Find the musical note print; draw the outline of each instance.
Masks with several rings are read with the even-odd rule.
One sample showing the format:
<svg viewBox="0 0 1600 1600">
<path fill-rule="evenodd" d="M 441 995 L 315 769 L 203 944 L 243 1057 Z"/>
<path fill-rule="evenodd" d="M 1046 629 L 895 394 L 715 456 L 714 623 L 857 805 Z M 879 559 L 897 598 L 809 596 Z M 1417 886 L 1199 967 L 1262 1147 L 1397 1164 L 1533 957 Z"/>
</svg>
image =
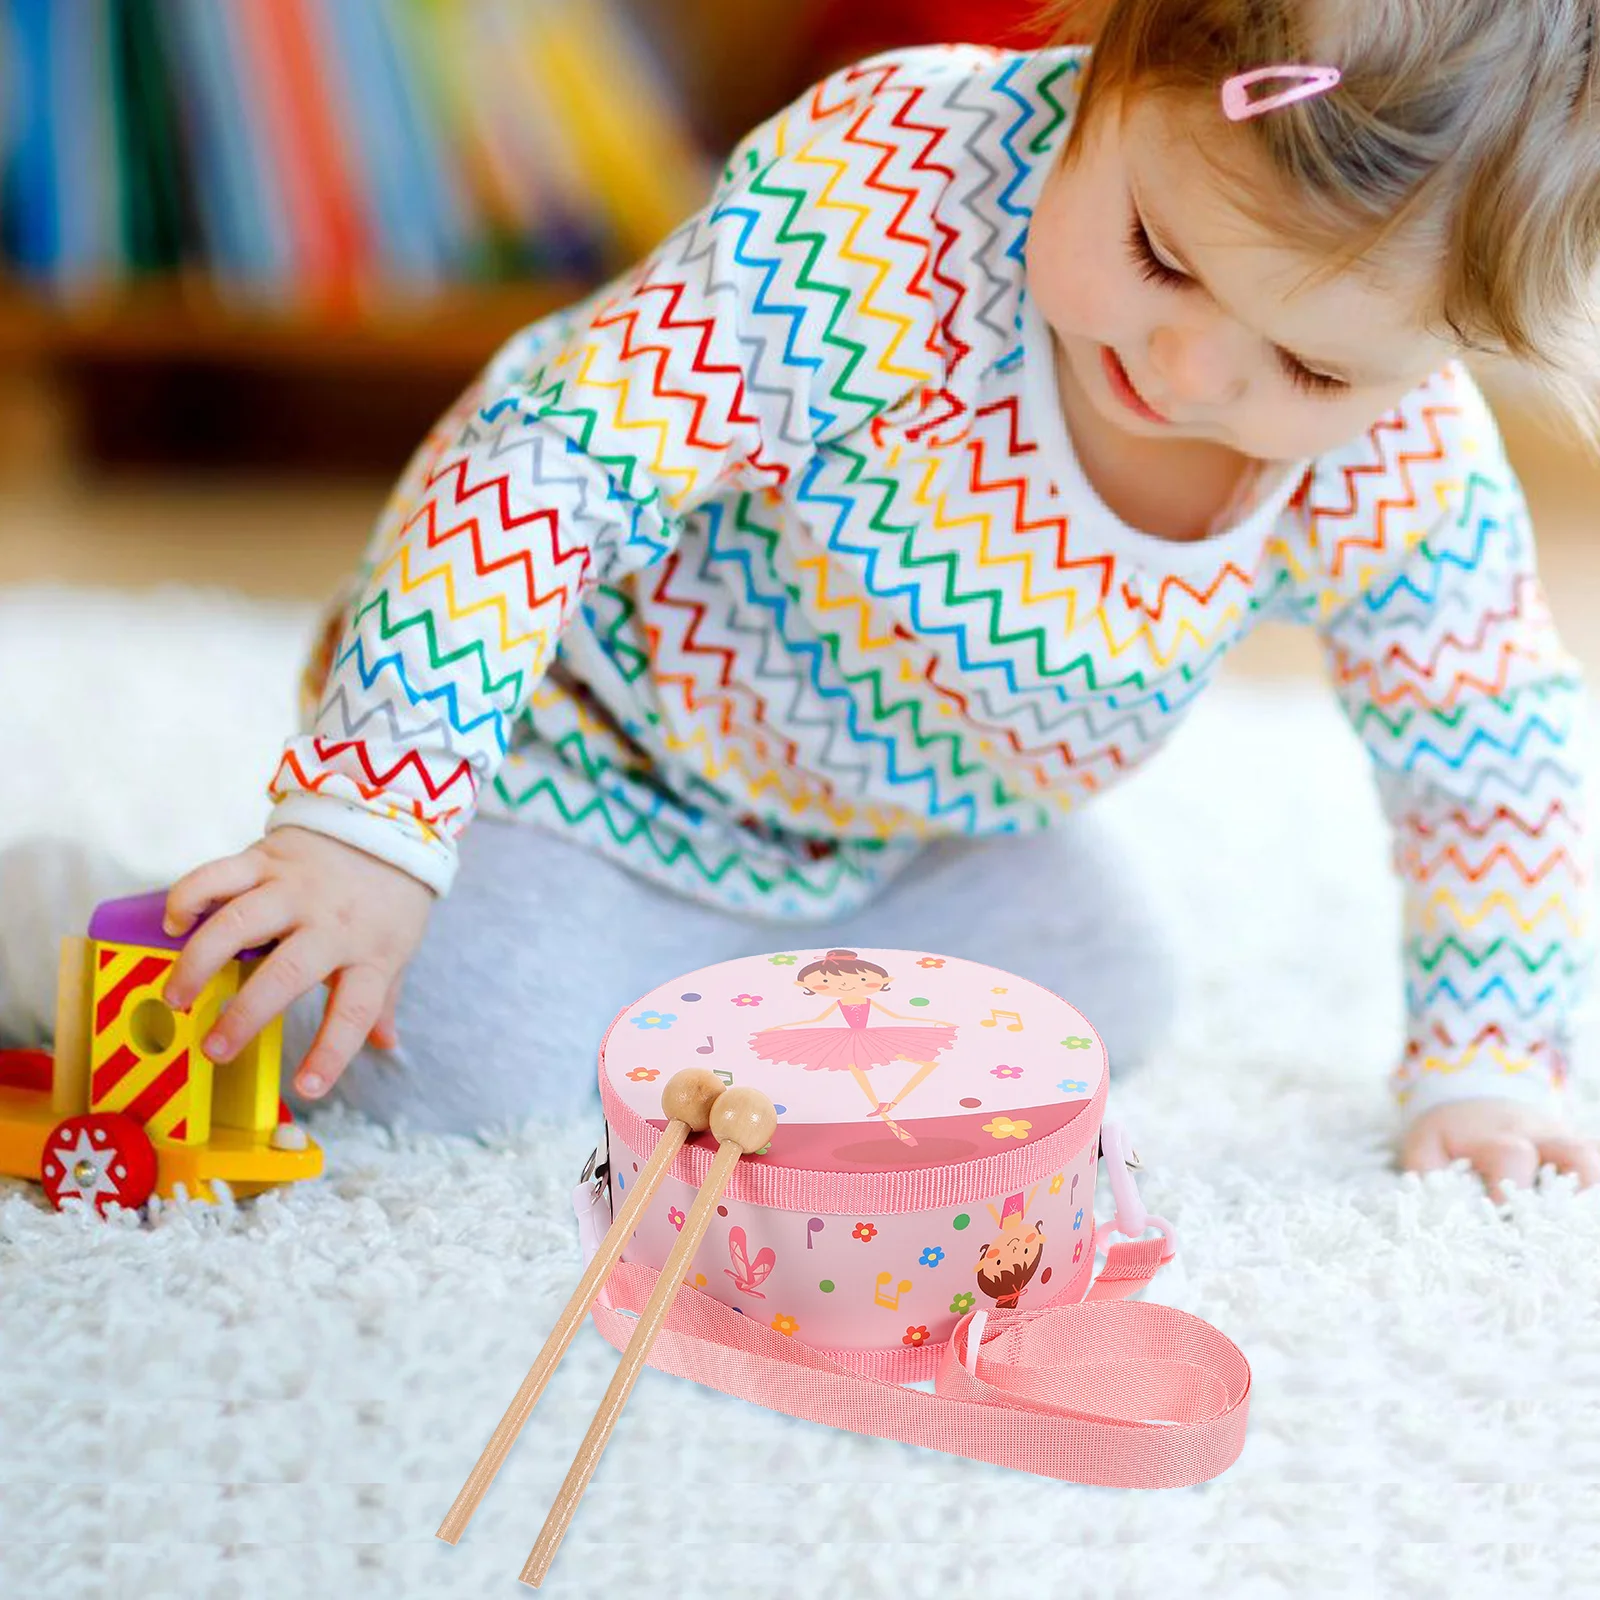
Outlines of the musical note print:
<svg viewBox="0 0 1600 1600">
<path fill-rule="evenodd" d="M 1024 1025 L 1019 1013 L 1013 1010 L 1008 1010 L 992 1008 L 990 1017 L 981 1020 L 980 1025 L 984 1027 L 994 1027 L 998 1025 L 1001 1018 L 1010 1017 L 1014 1020 L 1006 1025 L 1008 1031 L 1014 1032 L 1023 1030 Z"/>
<path fill-rule="evenodd" d="M 807 1222 L 807 1238 L 806 1242 L 808 1251 L 813 1248 L 813 1235 L 823 1230 L 824 1226 L 823 1219 L 814 1217 Z"/>
<path fill-rule="evenodd" d="M 712 1036 L 708 1034 L 706 1045 L 696 1047 L 697 1053 L 706 1054 L 714 1053 L 714 1042 Z"/>
<path fill-rule="evenodd" d="M 877 1274 L 874 1296 L 875 1304 L 888 1309 L 898 1309 L 901 1296 L 913 1287 L 911 1280 L 900 1280 L 892 1298 L 885 1293 L 886 1286 L 893 1281 L 893 1274 L 887 1270 Z"/>
<path fill-rule="evenodd" d="M 776 1262 L 775 1252 L 769 1247 L 763 1247 L 752 1260 L 748 1255 L 746 1234 L 741 1226 L 730 1229 L 729 1248 L 735 1269 L 724 1269 L 726 1274 L 735 1280 L 735 1288 L 756 1298 L 766 1298 L 758 1287 L 770 1274 Z"/>
<path fill-rule="evenodd" d="M 726 1071 L 722 1069 L 713 1069 L 713 1075 L 723 1082 L 725 1086 L 731 1087 L 733 1083 L 733 1075 L 731 1071 Z"/>
</svg>

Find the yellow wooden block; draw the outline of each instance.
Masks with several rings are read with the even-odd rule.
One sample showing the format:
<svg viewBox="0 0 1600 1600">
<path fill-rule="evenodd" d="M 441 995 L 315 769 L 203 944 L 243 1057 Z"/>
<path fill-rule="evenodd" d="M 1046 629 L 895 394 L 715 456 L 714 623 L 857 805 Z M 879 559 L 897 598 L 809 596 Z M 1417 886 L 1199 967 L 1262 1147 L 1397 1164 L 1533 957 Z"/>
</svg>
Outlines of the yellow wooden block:
<svg viewBox="0 0 1600 1600">
<path fill-rule="evenodd" d="M 269 1132 L 277 1126 L 281 1081 L 282 1018 L 274 1018 L 231 1062 L 216 1065 L 213 1077 L 212 1126 Z M 248 963 L 236 981 L 241 988 L 259 963 Z"/>
<path fill-rule="evenodd" d="M 213 1068 L 199 1047 L 225 1000 L 237 989 L 238 963 L 228 962 L 186 1012 L 175 1012 L 160 996 L 178 956 L 175 952 L 96 940 L 93 953 L 89 1110 L 126 1112 L 144 1125 L 152 1140 L 198 1145 L 210 1138 Z"/>
<path fill-rule="evenodd" d="M 51 1107 L 58 1119 L 88 1110 L 90 1049 L 90 1020 L 93 990 L 93 942 L 84 937 L 70 936 L 62 939 L 58 967 Z"/>
</svg>

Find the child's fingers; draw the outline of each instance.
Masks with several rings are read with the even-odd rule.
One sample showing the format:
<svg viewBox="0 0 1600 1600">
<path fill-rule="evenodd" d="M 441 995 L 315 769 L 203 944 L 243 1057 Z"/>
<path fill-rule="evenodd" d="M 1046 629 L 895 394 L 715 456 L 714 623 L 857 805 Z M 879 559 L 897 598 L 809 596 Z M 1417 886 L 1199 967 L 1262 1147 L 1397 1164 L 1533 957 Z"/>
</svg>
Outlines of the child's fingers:
<svg viewBox="0 0 1600 1600">
<path fill-rule="evenodd" d="M 221 968 L 239 952 L 282 934 L 291 922 L 281 894 L 272 885 L 250 890 L 231 900 L 206 921 L 189 937 L 164 987 L 163 999 L 178 1010 L 186 1009 Z"/>
<path fill-rule="evenodd" d="M 1539 1158 L 1554 1164 L 1558 1171 L 1572 1171 L 1577 1175 L 1580 1188 L 1600 1184 L 1600 1147 L 1595 1140 L 1575 1135 L 1571 1136 L 1548 1136 L 1539 1140 Z"/>
<path fill-rule="evenodd" d="M 1402 1144 L 1401 1164 L 1404 1169 L 1421 1173 L 1447 1168 L 1453 1159 L 1445 1145 L 1442 1132 L 1437 1126 L 1425 1124 L 1411 1130 L 1406 1136 Z"/>
<path fill-rule="evenodd" d="M 177 937 L 187 932 L 197 918 L 213 904 L 226 899 L 231 899 L 259 886 L 264 877 L 265 859 L 253 847 L 235 855 L 211 861 L 191 871 L 170 887 L 164 907 L 163 928 L 170 936 Z"/>
<path fill-rule="evenodd" d="M 270 1021 L 282 1013 L 293 1001 L 312 988 L 331 969 L 332 957 L 313 935 L 300 931 L 278 946 L 263 962 L 231 1000 L 201 1047 L 214 1062 L 227 1062 Z"/>
<path fill-rule="evenodd" d="M 1473 1163 L 1484 1179 L 1492 1198 L 1498 1201 L 1505 1199 L 1504 1183 L 1508 1180 L 1525 1189 L 1534 1187 L 1540 1153 L 1532 1140 L 1524 1136 L 1508 1133 L 1481 1140 L 1473 1148 L 1471 1154 Z"/>
<path fill-rule="evenodd" d="M 394 1010 L 399 988 L 398 977 L 385 998 L 384 1006 L 369 1032 L 366 1042 L 375 1048 L 383 1050 L 392 1050 L 398 1043 L 398 1034 L 394 1016 Z M 340 975 L 338 970 L 326 975 L 322 980 L 323 987 L 328 991 L 330 997 Z"/>
<path fill-rule="evenodd" d="M 336 974 L 323 1020 L 294 1080 L 297 1091 L 310 1098 L 320 1096 L 337 1080 L 374 1027 L 385 1002 L 386 977 L 378 968 L 352 965 Z"/>
<path fill-rule="evenodd" d="M 399 1043 L 396 1017 L 397 1007 L 403 975 L 397 975 L 388 988 L 379 1017 L 369 1036 L 371 1042 L 379 1049 L 393 1050 Z"/>
</svg>

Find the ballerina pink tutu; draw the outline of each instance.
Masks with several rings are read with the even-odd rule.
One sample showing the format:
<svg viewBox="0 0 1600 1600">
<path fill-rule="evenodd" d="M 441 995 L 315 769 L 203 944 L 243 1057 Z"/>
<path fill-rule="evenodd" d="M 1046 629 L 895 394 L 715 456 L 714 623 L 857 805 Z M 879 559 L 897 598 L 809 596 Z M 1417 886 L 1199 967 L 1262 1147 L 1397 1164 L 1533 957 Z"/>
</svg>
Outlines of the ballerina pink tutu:
<svg viewBox="0 0 1600 1600">
<path fill-rule="evenodd" d="M 901 1059 L 927 1062 L 954 1043 L 955 1030 L 948 1026 L 921 1026 L 817 1027 L 751 1035 L 749 1049 L 763 1061 L 800 1065 L 809 1071 L 867 1069 Z"/>
</svg>

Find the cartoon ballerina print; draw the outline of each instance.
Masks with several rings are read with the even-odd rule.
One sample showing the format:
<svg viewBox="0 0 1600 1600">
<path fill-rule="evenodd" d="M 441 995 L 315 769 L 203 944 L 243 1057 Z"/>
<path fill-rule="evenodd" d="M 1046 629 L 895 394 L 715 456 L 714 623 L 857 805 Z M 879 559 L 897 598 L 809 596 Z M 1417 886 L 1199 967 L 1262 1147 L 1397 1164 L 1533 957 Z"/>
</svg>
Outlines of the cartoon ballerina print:
<svg viewBox="0 0 1600 1600">
<path fill-rule="evenodd" d="M 799 1065 L 808 1070 L 850 1071 L 865 1093 L 873 1111 L 899 1140 L 914 1146 L 918 1141 L 890 1116 L 895 1107 L 935 1069 L 937 1055 L 954 1044 L 955 1024 L 896 1013 L 872 996 L 886 990 L 892 980 L 888 971 L 848 950 L 832 950 L 802 968 L 795 979 L 805 994 L 831 995 L 832 1003 L 817 1016 L 772 1025 L 750 1035 L 749 1046 L 761 1060 Z M 868 1070 L 899 1060 L 910 1061 L 917 1069 L 892 1100 L 882 1100 L 867 1077 Z M 884 1016 L 913 1026 L 868 1026 L 874 1008 Z M 844 1018 L 844 1028 L 818 1026 L 836 1011 Z M 798 1029 L 779 1040 L 775 1035 L 786 1029 Z"/>
</svg>

